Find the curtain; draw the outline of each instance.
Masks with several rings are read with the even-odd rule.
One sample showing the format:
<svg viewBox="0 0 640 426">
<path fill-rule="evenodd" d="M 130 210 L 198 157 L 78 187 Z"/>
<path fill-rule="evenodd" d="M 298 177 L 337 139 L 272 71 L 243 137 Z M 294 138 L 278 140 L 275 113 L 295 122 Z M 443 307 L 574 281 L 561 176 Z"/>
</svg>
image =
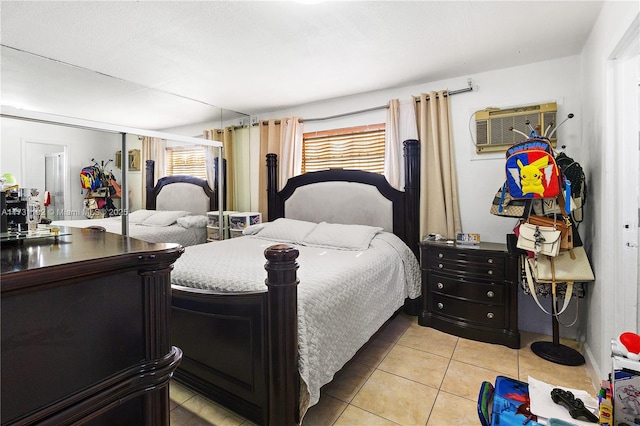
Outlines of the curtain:
<svg viewBox="0 0 640 426">
<path fill-rule="evenodd" d="M 420 238 L 429 233 L 436 233 L 448 238 L 455 238 L 457 233 L 461 232 L 461 226 L 454 153 L 449 114 L 449 105 L 447 91 L 435 92 L 428 93 L 415 98 L 420 146 L 421 167 L 420 172 Z"/>
<path fill-rule="evenodd" d="M 392 186 L 399 190 L 404 190 L 405 176 L 403 141 L 410 139 L 418 139 L 418 135 L 415 104 L 412 100 L 403 100 L 393 99 L 389 101 L 389 106 L 387 114 L 385 137 L 385 146 L 384 175 Z"/>
<path fill-rule="evenodd" d="M 281 190 L 289 178 L 301 174 L 302 164 L 302 148 L 303 126 L 297 117 L 284 118 L 286 119 L 262 121 L 260 123 L 260 153 L 259 198 L 258 211 L 262 213 L 263 218 L 267 218 L 267 180 L 266 157 L 267 153 L 275 153 L 278 157 L 278 190 Z"/>
<path fill-rule="evenodd" d="M 214 129 L 204 130 L 204 139 L 222 142 L 223 146 L 223 158 L 226 162 L 225 186 L 226 190 L 225 210 L 236 210 L 236 177 L 237 169 L 235 165 L 235 131 L 233 125 L 222 129 Z M 207 146 L 205 150 L 205 158 L 207 174 L 207 181 L 212 189 L 215 184 L 213 161 L 218 155 L 218 148 Z"/>
<path fill-rule="evenodd" d="M 155 164 L 153 182 L 155 183 L 159 179 L 165 176 L 166 160 L 166 140 L 158 138 L 144 137 L 142 139 L 142 151 L 141 155 L 143 164 L 141 168 L 142 188 L 142 209 L 146 208 L 146 160 L 154 160 Z"/>
</svg>

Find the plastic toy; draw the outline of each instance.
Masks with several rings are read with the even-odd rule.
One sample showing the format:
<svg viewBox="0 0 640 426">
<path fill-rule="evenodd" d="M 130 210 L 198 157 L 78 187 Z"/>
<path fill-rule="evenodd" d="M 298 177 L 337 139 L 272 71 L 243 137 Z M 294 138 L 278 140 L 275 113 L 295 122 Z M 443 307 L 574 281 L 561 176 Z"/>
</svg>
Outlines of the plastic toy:
<svg viewBox="0 0 640 426">
<path fill-rule="evenodd" d="M 624 332 L 616 339 L 612 340 L 612 353 L 615 355 L 623 356 L 631 360 L 640 361 L 640 335 L 630 332 Z"/>
</svg>

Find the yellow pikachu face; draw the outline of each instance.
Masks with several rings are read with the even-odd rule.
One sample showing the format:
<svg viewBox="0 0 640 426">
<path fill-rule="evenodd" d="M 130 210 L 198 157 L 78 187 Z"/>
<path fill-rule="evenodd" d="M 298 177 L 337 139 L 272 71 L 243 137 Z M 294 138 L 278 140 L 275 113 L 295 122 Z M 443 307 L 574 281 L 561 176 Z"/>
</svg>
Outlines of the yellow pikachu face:
<svg viewBox="0 0 640 426">
<path fill-rule="evenodd" d="M 545 156 L 528 165 L 523 165 L 519 158 L 517 161 L 518 166 L 520 169 L 521 185 L 523 194 L 534 193 L 542 196 L 544 192 L 544 187 L 542 181 L 544 174 L 542 170 L 548 166 L 548 157 Z"/>
</svg>

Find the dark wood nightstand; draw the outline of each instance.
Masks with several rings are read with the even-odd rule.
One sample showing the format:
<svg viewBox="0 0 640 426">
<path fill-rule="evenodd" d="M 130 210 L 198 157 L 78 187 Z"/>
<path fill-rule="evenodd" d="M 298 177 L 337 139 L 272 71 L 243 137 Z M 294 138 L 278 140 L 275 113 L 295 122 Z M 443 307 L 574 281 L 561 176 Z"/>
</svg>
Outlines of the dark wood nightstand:
<svg viewBox="0 0 640 426">
<path fill-rule="evenodd" d="M 520 334 L 518 328 L 518 312 L 517 305 L 519 274 L 519 257 L 508 253 L 506 245 L 495 243 L 481 243 L 477 246 L 472 246 L 442 242 L 422 242 L 420 246 L 421 258 L 423 304 L 418 320 L 420 325 L 432 327 L 447 333 L 470 339 L 505 345 L 512 348 L 520 348 Z"/>
</svg>

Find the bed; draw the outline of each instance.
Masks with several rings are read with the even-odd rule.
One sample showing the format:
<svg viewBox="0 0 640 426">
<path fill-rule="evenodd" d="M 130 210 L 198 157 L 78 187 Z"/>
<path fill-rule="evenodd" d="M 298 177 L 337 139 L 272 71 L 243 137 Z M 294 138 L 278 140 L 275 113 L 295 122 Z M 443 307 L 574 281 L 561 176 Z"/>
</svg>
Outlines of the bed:
<svg viewBox="0 0 640 426">
<path fill-rule="evenodd" d="M 146 208 L 129 213 L 129 236 L 148 242 L 161 243 L 176 243 L 185 247 L 205 243 L 207 239 L 207 212 L 217 210 L 218 200 L 217 191 L 210 188 L 206 180 L 184 175 L 169 176 L 161 178 L 154 184 L 152 172 L 147 174 L 146 191 Z M 54 221 L 52 225 L 84 228 L 89 227 L 99 227 L 108 232 L 122 234 L 122 215 L 108 218 L 58 221 Z M 147 161 L 147 169 L 153 171 L 154 161 Z"/>
<path fill-rule="evenodd" d="M 417 315 L 419 301 L 418 230 L 417 226 L 419 158 L 417 141 L 406 141 L 405 145 L 406 183 L 404 192 L 393 189 L 383 176 L 354 170 L 333 170 L 309 173 L 290 179 L 281 191 L 276 191 L 277 159 L 274 154 L 267 154 L 268 223 L 247 229 L 243 237 L 186 248 L 172 272 L 172 343 L 183 351 L 183 361 L 173 377 L 196 391 L 259 424 L 299 424 L 307 408 L 318 400 L 320 387 L 329 380 L 382 325 L 400 309 Z M 360 233 L 351 250 L 335 249 L 334 242 L 345 238 L 345 223 L 366 234 L 377 230 L 366 245 L 373 247 L 362 251 Z M 387 289 L 374 286 L 385 274 L 392 285 Z M 361 266 L 349 269 L 367 257 L 380 267 Z M 382 254 L 374 253 L 373 248 L 402 257 L 390 260 Z M 324 259 L 324 263 L 311 262 L 313 257 Z M 327 275 L 327 270 L 335 270 L 336 274 Z M 349 284 L 344 283 L 350 273 Z"/>
</svg>

